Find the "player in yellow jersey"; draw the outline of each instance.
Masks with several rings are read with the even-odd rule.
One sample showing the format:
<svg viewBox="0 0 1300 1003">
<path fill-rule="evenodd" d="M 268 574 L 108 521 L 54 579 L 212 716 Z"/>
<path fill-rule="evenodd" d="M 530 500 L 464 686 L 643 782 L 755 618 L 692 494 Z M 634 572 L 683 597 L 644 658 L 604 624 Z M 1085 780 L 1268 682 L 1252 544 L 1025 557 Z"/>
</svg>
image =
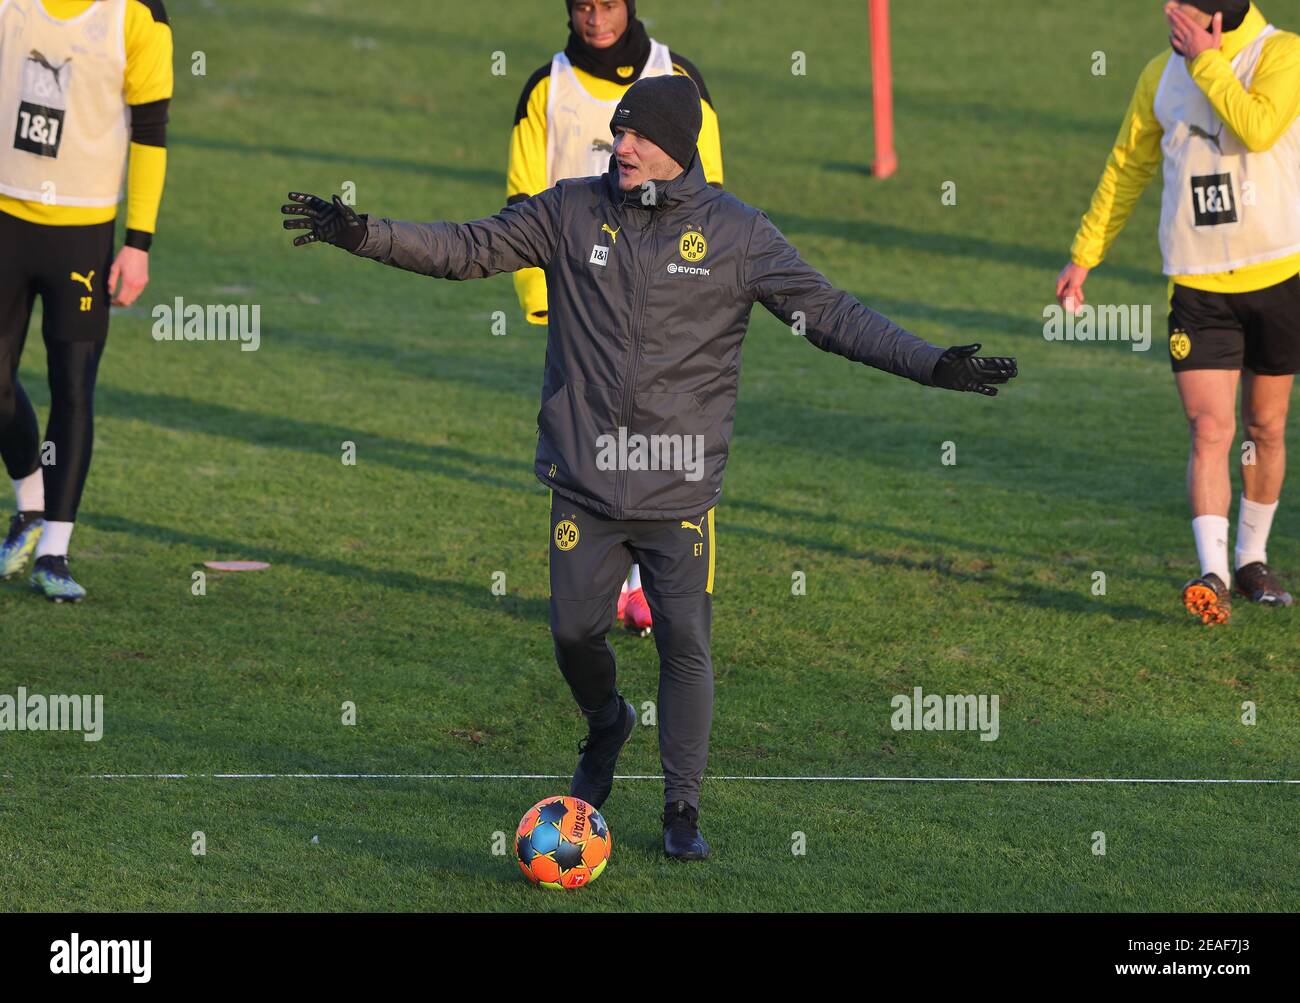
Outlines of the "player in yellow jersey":
<svg viewBox="0 0 1300 1003">
<path fill-rule="evenodd" d="M 564 0 L 570 32 L 566 47 L 530 76 L 519 99 L 511 138 L 506 203 L 513 204 L 554 186 L 559 180 L 605 174 L 609 168 L 613 139 L 609 124 L 614 109 L 629 87 L 642 77 L 675 74 L 689 76 L 700 91 L 703 120 L 697 147 L 707 183 L 720 189 L 724 185 L 719 121 L 702 76 L 693 64 L 650 36 L 636 14 L 636 0 Z M 652 615 L 640 582 L 640 568 L 634 564 L 618 600 L 617 619 L 644 636 L 652 629 Z M 547 290 L 543 270 L 531 267 L 515 274 L 515 288 L 528 323 L 547 325 Z M 607 238 L 616 244 L 619 235 L 611 231 Z"/>
<path fill-rule="evenodd" d="M 163 188 L 166 164 L 165 131 L 173 85 L 171 31 L 161 0 L 0 0 L 0 454 L 15 488 L 17 513 L 0 548 L 0 578 L 17 576 L 35 556 L 31 587 L 55 602 L 78 602 L 87 594 L 69 573 L 66 555 L 92 457 L 94 386 L 108 331 L 110 304 L 129 307 L 148 284 L 150 248 Z M 45 439 L 40 437 L 36 414 L 16 376 L 36 296 L 41 297 L 51 403 Z M 115 223 L 124 183 L 128 205 L 125 242 L 115 256 Z"/>
<path fill-rule="evenodd" d="M 1290 607 L 1292 599 L 1267 564 L 1266 546 L 1285 476 L 1285 429 L 1294 375 L 1300 368 L 1300 37 L 1274 28 L 1250 0 L 1195 0 L 1164 4 L 1172 48 L 1151 61 L 1142 74 L 1120 133 L 1072 248 L 1072 259 L 1057 280 L 1057 299 L 1068 311 L 1081 309 L 1089 270 L 1100 264 L 1150 179 L 1163 167 L 1164 184 L 1160 236 L 1165 272 L 1170 278 L 1169 352 L 1191 436 L 1188 487 L 1201 574 L 1184 586 L 1183 605 L 1206 624 L 1226 623 L 1231 611 L 1229 584 L 1253 603 Z M 1243 449 L 1241 498 L 1234 566 L 1229 568 L 1230 455 L 1235 437 L 1237 385 L 1242 387 L 1241 414 L 1253 449 Z"/>
</svg>

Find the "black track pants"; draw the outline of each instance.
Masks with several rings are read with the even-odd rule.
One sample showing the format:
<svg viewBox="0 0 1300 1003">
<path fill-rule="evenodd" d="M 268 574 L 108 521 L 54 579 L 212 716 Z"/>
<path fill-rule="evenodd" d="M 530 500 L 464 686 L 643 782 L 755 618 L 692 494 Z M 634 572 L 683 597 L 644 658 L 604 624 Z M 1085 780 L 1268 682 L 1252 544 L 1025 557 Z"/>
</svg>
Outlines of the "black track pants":
<svg viewBox="0 0 1300 1003">
<path fill-rule="evenodd" d="M 557 661 L 581 709 L 589 715 L 608 703 L 616 689 L 615 655 L 606 638 L 612 626 L 621 585 L 634 561 L 641 566 L 642 584 L 653 615 L 654 638 L 661 661 L 657 714 L 666 803 L 683 800 L 698 807 L 700 785 L 707 763 L 713 699 L 713 676 L 710 651 L 714 549 L 712 509 L 684 521 L 614 521 L 595 514 L 557 495 L 551 505 L 550 614 Z"/>
</svg>

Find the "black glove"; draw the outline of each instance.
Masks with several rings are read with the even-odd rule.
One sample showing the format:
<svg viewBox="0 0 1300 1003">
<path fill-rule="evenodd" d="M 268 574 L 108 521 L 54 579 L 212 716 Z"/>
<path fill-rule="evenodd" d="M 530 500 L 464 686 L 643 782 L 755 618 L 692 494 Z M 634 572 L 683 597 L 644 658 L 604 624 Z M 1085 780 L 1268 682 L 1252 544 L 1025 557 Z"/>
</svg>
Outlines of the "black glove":
<svg viewBox="0 0 1300 1003">
<path fill-rule="evenodd" d="M 1004 384 L 1019 375 L 1015 358 L 997 358 L 975 357 L 982 345 L 976 345 L 950 347 L 938 361 L 932 375 L 932 383 L 938 387 L 955 391 L 976 392 L 989 396 L 997 396 L 999 390 L 988 384 Z"/>
<path fill-rule="evenodd" d="M 299 246 L 318 241 L 326 242 L 354 253 L 365 240 L 367 233 L 367 217 L 356 213 L 335 194 L 332 204 L 314 195 L 292 192 L 287 195 L 294 203 L 281 206 L 282 214 L 297 218 L 283 220 L 283 227 L 287 230 L 307 229 L 312 232 L 295 237 L 293 244 Z"/>
</svg>

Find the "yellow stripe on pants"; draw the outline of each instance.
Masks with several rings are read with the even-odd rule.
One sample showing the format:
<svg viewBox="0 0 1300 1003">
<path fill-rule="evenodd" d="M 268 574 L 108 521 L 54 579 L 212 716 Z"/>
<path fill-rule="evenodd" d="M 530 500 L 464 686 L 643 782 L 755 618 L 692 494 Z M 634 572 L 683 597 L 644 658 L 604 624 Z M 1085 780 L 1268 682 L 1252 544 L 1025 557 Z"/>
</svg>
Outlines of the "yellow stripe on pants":
<svg viewBox="0 0 1300 1003">
<path fill-rule="evenodd" d="M 715 563 L 715 534 L 714 509 L 712 508 L 707 512 L 709 545 L 708 568 L 706 587 L 706 593 L 712 594 L 714 585 Z"/>
</svg>

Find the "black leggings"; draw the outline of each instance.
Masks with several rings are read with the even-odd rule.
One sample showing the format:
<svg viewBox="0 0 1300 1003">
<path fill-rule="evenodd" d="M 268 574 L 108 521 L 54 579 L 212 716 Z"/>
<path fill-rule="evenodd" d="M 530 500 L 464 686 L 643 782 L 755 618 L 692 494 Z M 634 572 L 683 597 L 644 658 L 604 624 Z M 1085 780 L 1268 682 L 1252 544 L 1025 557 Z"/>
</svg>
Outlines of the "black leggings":
<svg viewBox="0 0 1300 1003">
<path fill-rule="evenodd" d="M 40 226 L 0 211 L 0 454 L 11 479 L 22 479 L 43 468 L 47 520 L 74 522 L 91 461 L 93 438 L 93 396 L 99 362 L 108 332 L 110 306 L 106 280 L 111 267 L 114 238 L 114 222 L 81 226 Z M 45 442 L 40 439 L 35 411 L 16 377 L 37 295 L 43 306 L 42 332 L 47 350 L 51 407 Z"/>
<path fill-rule="evenodd" d="M 91 462 L 94 430 L 93 401 L 95 383 L 105 341 L 46 341 L 51 405 L 45 444 L 40 439 L 36 414 L 27 395 L 17 379 L 18 358 L 0 358 L 0 452 L 9 476 L 16 481 L 34 473 L 44 465 L 45 519 L 74 523 Z"/>
</svg>

